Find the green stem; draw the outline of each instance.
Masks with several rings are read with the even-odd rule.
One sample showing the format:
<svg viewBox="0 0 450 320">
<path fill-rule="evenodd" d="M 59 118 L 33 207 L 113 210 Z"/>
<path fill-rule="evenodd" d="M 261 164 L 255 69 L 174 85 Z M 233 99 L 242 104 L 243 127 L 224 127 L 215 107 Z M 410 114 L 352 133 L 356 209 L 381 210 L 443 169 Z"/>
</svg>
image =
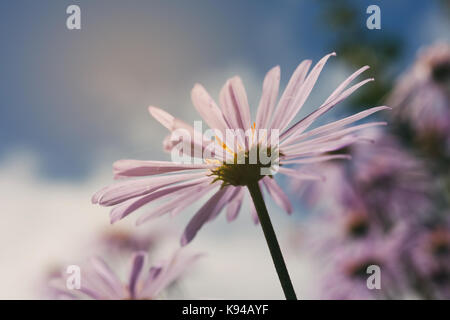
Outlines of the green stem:
<svg viewBox="0 0 450 320">
<path fill-rule="evenodd" d="M 297 300 L 297 299 L 286 265 L 283 258 L 281 250 L 276 237 L 262 194 L 260 189 L 258 183 L 255 183 L 247 186 L 249 190 L 258 215 L 271 255 L 274 264 L 283 290 L 286 298 L 286 300 Z"/>
</svg>

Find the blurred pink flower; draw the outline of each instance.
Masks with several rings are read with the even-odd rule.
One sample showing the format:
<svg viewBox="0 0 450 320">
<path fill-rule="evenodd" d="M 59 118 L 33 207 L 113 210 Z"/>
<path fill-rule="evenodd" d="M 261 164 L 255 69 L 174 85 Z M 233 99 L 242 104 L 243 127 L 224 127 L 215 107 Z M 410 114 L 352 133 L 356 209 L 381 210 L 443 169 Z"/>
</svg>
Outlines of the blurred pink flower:
<svg viewBox="0 0 450 320">
<path fill-rule="evenodd" d="M 398 228 L 393 234 L 388 237 L 371 238 L 366 241 L 362 242 L 347 243 L 345 246 L 341 246 L 327 255 L 326 264 L 326 275 L 323 280 L 322 289 L 322 298 L 329 299 L 374 299 L 398 297 L 399 293 L 403 292 L 404 281 L 401 266 L 399 263 L 399 254 L 402 250 L 404 234 L 405 228 Z M 373 265 L 380 268 L 380 289 L 369 289 L 367 285 L 367 279 L 372 275 L 368 271 L 368 267 Z"/>
<path fill-rule="evenodd" d="M 421 274 L 413 267 L 409 267 L 408 261 L 420 251 L 417 244 L 426 228 L 423 223 L 431 218 L 431 197 L 433 190 L 433 181 L 423 162 L 409 154 L 393 136 L 375 130 L 366 135 L 368 139 L 373 140 L 373 144 L 354 144 L 348 150 L 352 157 L 352 161 L 343 163 L 334 161 L 323 164 L 314 164 L 312 170 L 323 172 L 328 178 L 323 184 L 305 183 L 293 187 L 310 196 L 309 206 L 318 208 L 308 225 L 307 235 L 304 245 L 312 250 L 312 254 L 321 261 L 325 260 L 330 269 L 323 278 L 326 297 L 336 299 L 365 299 L 406 297 L 421 291 L 414 288 L 412 279 Z M 351 272 L 351 270 L 363 270 L 369 262 L 380 265 L 383 276 L 382 291 L 368 289 L 365 282 L 369 275 L 365 273 Z M 419 255 L 422 265 L 435 262 L 429 256 Z"/>
<path fill-rule="evenodd" d="M 130 299 L 143 300 L 156 299 L 160 297 L 162 292 L 166 289 L 183 274 L 186 270 L 190 269 L 193 262 L 195 262 L 200 255 L 190 255 L 183 253 L 179 248 L 169 260 L 165 261 L 158 265 L 150 267 L 148 271 L 144 271 L 147 257 L 147 252 L 140 251 L 134 254 L 132 259 L 128 277 L 126 281 L 122 281 L 120 277 L 104 260 L 99 257 L 95 257 L 90 260 L 90 264 L 81 268 L 81 288 L 77 289 L 69 289 L 65 286 L 67 279 L 67 274 L 63 272 L 58 276 L 54 276 L 49 283 L 49 292 L 51 297 L 55 299 L 84 299 L 88 298 L 98 300 L 115 300 Z"/>
<path fill-rule="evenodd" d="M 398 142 L 395 137 L 376 130 L 372 130 L 366 137 L 373 140 L 373 144 L 355 144 L 348 149 L 353 161 L 345 163 L 334 161 L 323 164 L 314 164 L 310 170 L 319 171 L 327 176 L 327 180 L 319 185 L 314 183 L 300 183 L 292 180 L 292 185 L 294 189 L 308 195 L 309 205 L 318 206 L 317 201 L 321 201 L 320 205 L 326 212 L 328 207 L 338 215 L 342 212 L 368 214 L 370 219 L 387 226 L 400 218 L 411 219 L 417 219 L 426 215 L 430 207 L 430 195 L 432 191 L 432 179 L 423 162 L 409 154 Z M 327 199 L 324 203 L 323 199 Z"/>
<path fill-rule="evenodd" d="M 450 299 L 450 225 L 444 222 L 430 228 L 424 227 L 417 230 L 413 230 L 411 237 L 411 241 L 408 252 L 411 258 L 410 264 L 406 266 L 413 283 L 419 288 L 424 298 L 433 299 Z"/>
<path fill-rule="evenodd" d="M 106 228 L 97 234 L 95 241 L 91 244 L 88 244 L 92 247 L 97 248 L 96 252 L 101 252 L 101 255 L 116 256 L 128 255 L 135 252 L 140 251 L 153 252 L 162 243 L 172 238 L 175 234 L 175 230 L 171 228 L 166 224 L 161 225 L 152 225 L 145 228 L 136 229 L 126 228 L 122 228 L 118 226 Z"/>
<path fill-rule="evenodd" d="M 421 137 L 433 136 L 446 137 L 450 140 L 450 46 L 446 43 L 439 43 L 427 48 L 421 52 L 413 66 L 399 80 L 387 102 L 393 109 L 392 115 L 398 119 L 411 125 Z"/>
<path fill-rule="evenodd" d="M 191 126 L 160 109 L 153 107 L 149 108 L 150 113 L 172 133 L 181 128 L 192 136 L 201 138 L 189 143 L 198 151 L 208 149 L 212 150 L 211 158 L 203 158 L 203 152 L 200 163 L 179 164 L 174 162 L 156 161 L 120 160 L 114 164 L 114 173 L 116 178 L 148 176 L 157 176 L 139 180 L 123 181 L 100 190 L 92 197 L 92 203 L 104 206 L 115 206 L 110 214 L 112 223 L 124 218 L 132 212 L 151 202 L 162 199 L 168 201 L 144 214 L 136 221 L 139 224 L 168 213 L 175 215 L 207 193 L 214 190 L 214 194 L 199 210 L 186 227 L 181 242 L 183 246 L 189 243 L 204 224 L 216 218 L 225 206 L 228 221 L 234 220 L 239 213 L 245 194 L 249 192 L 245 187 L 250 184 L 259 183 L 280 207 L 291 214 L 292 208 L 287 196 L 272 177 L 275 172 L 302 180 L 322 180 L 322 176 L 288 168 L 284 165 L 314 163 L 339 158 L 349 158 L 344 155 L 324 155 L 325 153 L 340 149 L 353 143 L 359 139 L 354 133 L 365 128 L 385 124 L 384 122 L 368 123 L 350 127 L 346 126 L 388 107 L 383 106 L 372 108 L 340 120 L 306 131 L 316 119 L 345 99 L 360 87 L 373 79 L 367 79 L 347 88 L 354 79 L 369 67 L 361 68 L 340 84 L 318 109 L 289 127 L 311 92 L 321 71 L 329 57 L 336 54 L 332 53 L 322 58 L 308 74 L 311 61 L 305 60 L 297 67 L 277 105 L 276 100 L 278 95 L 280 78 L 280 67 L 275 67 L 268 72 L 264 80 L 262 93 L 256 117 L 256 122 L 252 123 L 245 89 L 240 78 L 235 77 L 227 81 L 220 94 L 220 108 L 201 85 L 196 84 L 192 91 L 192 100 L 196 109 L 209 127 L 222 133 L 228 129 L 239 129 L 245 132 L 256 132 L 261 129 L 267 129 L 268 139 L 272 129 L 279 130 L 280 134 L 279 139 L 275 144 L 271 141 L 265 144 L 250 137 L 237 137 L 238 145 L 217 139 L 212 140 L 197 131 Z M 248 163 L 249 153 L 256 148 L 271 153 L 278 149 L 280 157 L 276 159 L 276 163 L 264 164 L 258 159 L 257 163 Z M 165 138 L 163 147 L 169 151 L 178 143 L 182 142 Z M 258 218 L 254 206 L 250 205 L 253 219 L 257 224 Z M 270 169 L 271 175 L 261 175 L 261 168 Z M 192 157 L 192 152 L 188 152 L 182 145 L 181 151 Z M 245 164 L 237 163 L 236 159 L 245 159 Z M 168 173 L 176 174 L 162 175 Z"/>
</svg>

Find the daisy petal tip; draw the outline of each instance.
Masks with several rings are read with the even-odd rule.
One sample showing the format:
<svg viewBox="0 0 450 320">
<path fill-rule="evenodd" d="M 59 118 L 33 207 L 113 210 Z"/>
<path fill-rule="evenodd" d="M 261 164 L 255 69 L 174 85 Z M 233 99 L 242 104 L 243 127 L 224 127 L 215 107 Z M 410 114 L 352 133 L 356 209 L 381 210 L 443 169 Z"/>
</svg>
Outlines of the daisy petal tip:
<svg viewBox="0 0 450 320">
<path fill-rule="evenodd" d="M 154 118 L 155 116 L 155 115 L 158 111 L 162 110 L 154 106 L 150 106 L 148 107 L 148 111 Z"/>
<path fill-rule="evenodd" d="M 269 72 L 275 72 L 278 76 L 281 72 L 281 70 L 280 65 L 277 65 L 273 67 Z"/>
<path fill-rule="evenodd" d="M 91 203 L 94 204 L 100 204 L 101 199 L 103 195 L 103 194 L 102 190 L 95 192 L 94 194 L 91 198 Z"/>
<path fill-rule="evenodd" d="M 180 243 L 181 247 L 185 247 L 190 241 L 190 239 L 189 241 L 184 233 L 180 240 Z"/>
<path fill-rule="evenodd" d="M 195 83 L 192 89 L 192 93 L 191 91 L 192 94 L 196 92 L 198 92 L 198 91 L 203 89 L 203 86 L 199 83 Z"/>
<path fill-rule="evenodd" d="M 91 204 L 98 204 L 98 201 L 97 196 L 95 193 L 91 198 Z"/>
<path fill-rule="evenodd" d="M 110 216 L 110 224 L 112 225 L 116 223 L 117 222 L 123 218 L 120 215 L 114 214 L 114 211 L 111 211 Z"/>
</svg>

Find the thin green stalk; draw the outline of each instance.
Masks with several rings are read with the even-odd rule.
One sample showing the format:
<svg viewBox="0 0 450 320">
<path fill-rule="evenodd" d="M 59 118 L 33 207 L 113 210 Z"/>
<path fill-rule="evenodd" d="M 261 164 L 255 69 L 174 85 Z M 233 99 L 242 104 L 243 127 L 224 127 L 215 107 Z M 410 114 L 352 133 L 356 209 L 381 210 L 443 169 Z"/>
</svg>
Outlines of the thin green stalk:
<svg viewBox="0 0 450 320">
<path fill-rule="evenodd" d="M 297 300 L 297 298 L 280 248 L 263 198 L 258 183 L 255 183 L 247 186 L 249 190 L 258 215 L 271 255 L 274 264 L 284 293 L 287 300 Z"/>
</svg>

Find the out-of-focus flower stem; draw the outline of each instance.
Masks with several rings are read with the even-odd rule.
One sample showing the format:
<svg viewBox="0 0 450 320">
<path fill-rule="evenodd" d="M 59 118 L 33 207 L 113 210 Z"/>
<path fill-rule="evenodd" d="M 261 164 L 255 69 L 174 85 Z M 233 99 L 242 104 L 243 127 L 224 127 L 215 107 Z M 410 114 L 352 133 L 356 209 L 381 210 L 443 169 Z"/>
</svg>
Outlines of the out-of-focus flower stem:
<svg viewBox="0 0 450 320">
<path fill-rule="evenodd" d="M 257 212 L 271 255 L 274 264 L 283 290 L 286 298 L 286 300 L 297 300 L 297 299 L 289 274 L 278 242 L 261 192 L 261 191 L 257 182 L 247 186 L 249 190 Z"/>
</svg>

